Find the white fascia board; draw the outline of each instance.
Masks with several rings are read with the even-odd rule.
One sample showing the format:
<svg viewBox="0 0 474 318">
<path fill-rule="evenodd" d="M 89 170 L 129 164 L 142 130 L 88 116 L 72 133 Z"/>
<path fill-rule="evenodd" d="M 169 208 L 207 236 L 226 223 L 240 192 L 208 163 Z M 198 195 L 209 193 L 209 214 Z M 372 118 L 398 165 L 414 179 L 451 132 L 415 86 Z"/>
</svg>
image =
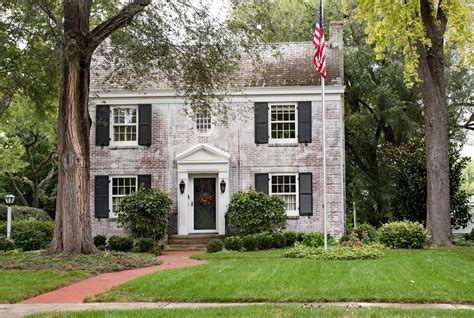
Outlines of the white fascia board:
<svg viewBox="0 0 474 318">
<path fill-rule="evenodd" d="M 274 102 L 291 100 L 294 101 L 302 101 L 310 99 L 315 100 L 319 99 L 321 94 L 321 86 L 295 86 L 293 87 L 255 87 L 245 88 L 241 90 L 226 93 L 225 98 L 231 102 L 262 101 Z M 175 90 L 136 91 L 118 90 L 111 90 L 107 91 L 91 91 L 90 96 L 91 103 L 101 104 L 100 103 L 108 104 L 139 103 L 158 103 L 162 102 L 175 103 L 182 103 L 184 100 L 182 96 L 177 96 Z M 333 86 L 326 86 L 325 91 L 327 100 L 340 100 L 340 96 L 344 93 L 345 86 L 341 85 L 335 85 Z"/>
</svg>

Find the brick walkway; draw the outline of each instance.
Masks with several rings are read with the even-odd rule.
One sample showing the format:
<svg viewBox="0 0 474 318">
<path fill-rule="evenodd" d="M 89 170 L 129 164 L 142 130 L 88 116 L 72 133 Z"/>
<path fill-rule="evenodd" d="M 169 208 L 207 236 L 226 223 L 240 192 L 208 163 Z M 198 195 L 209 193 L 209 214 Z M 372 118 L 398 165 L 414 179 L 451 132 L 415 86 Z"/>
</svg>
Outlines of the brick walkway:
<svg viewBox="0 0 474 318">
<path fill-rule="evenodd" d="M 169 269 L 173 269 L 203 264 L 205 262 L 188 258 L 193 254 L 196 254 L 196 251 L 179 251 L 173 252 L 169 251 L 157 258 L 164 262 L 160 265 L 143 268 L 103 274 L 96 276 L 87 279 L 70 285 L 63 288 L 40 295 L 23 301 L 22 304 L 36 304 L 59 303 L 82 303 L 85 298 L 101 293 L 105 292 L 113 287 L 122 284 L 139 276 L 150 273 Z"/>
</svg>

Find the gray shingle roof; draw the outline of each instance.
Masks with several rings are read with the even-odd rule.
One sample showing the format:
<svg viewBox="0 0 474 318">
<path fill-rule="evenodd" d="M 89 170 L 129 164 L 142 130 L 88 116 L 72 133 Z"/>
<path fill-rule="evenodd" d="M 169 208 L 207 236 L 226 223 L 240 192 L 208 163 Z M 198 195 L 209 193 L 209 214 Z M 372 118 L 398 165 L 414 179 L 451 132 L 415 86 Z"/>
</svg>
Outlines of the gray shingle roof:
<svg viewBox="0 0 474 318">
<path fill-rule="evenodd" d="M 313 65 L 313 60 L 314 48 L 311 42 L 292 42 L 290 43 L 280 43 L 276 44 L 272 47 L 266 47 L 262 49 L 261 54 L 262 63 L 257 67 L 254 66 L 250 57 L 246 55 L 242 55 L 238 70 L 230 79 L 230 85 L 237 87 L 271 87 L 294 86 L 320 86 L 320 76 Z M 125 90 L 125 84 L 107 81 L 107 75 L 109 71 L 102 66 L 106 63 L 103 56 L 95 56 L 92 64 L 91 79 L 91 89 L 95 91 L 120 90 Z M 343 85 L 343 68 L 342 51 L 337 47 L 331 47 L 326 45 L 327 74 L 326 85 Z M 134 90 L 151 90 L 172 89 L 170 83 L 163 79 L 144 79 L 139 83 L 134 83 Z"/>
</svg>

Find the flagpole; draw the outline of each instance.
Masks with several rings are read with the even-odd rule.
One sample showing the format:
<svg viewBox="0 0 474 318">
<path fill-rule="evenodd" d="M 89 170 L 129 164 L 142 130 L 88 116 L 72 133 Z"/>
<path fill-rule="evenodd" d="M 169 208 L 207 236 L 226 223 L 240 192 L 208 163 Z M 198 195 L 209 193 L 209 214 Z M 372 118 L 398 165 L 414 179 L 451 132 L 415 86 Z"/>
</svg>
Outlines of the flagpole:
<svg viewBox="0 0 474 318">
<path fill-rule="evenodd" d="M 323 204 L 324 238 L 324 249 L 327 249 L 327 185 L 326 178 L 327 180 L 326 173 L 326 118 L 325 95 L 325 78 L 321 75 L 322 98 L 322 121 L 323 131 L 322 135 L 323 141 L 323 198 Z"/>
</svg>

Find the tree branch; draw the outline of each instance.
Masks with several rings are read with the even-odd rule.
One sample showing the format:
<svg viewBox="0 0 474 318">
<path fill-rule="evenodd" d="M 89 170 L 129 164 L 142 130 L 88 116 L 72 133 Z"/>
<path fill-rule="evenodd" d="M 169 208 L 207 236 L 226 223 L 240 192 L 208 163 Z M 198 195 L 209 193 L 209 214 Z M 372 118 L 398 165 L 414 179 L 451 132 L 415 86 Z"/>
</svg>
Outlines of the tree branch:
<svg viewBox="0 0 474 318">
<path fill-rule="evenodd" d="M 53 13 L 45 0 L 40 0 L 38 4 L 39 8 L 46 14 L 49 19 L 48 20 L 48 25 L 52 35 L 57 41 L 61 40 L 61 38 L 58 34 L 56 30 L 56 29 L 59 25 L 58 20 Z M 53 21 L 55 25 L 54 27 L 51 23 L 51 21 Z"/>
<path fill-rule="evenodd" d="M 125 6 L 121 11 L 114 16 L 98 25 L 91 31 L 87 34 L 88 40 L 88 50 L 90 54 L 110 35 L 115 31 L 129 24 L 134 17 L 145 9 L 145 7 L 151 4 L 152 0 L 135 0 Z"/>
<path fill-rule="evenodd" d="M 25 198 L 23 194 L 18 187 L 16 183 L 15 176 L 8 172 L 6 174 L 8 177 L 14 189 L 21 201 L 24 206 L 29 206 L 29 204 Z"/>
</svg>

